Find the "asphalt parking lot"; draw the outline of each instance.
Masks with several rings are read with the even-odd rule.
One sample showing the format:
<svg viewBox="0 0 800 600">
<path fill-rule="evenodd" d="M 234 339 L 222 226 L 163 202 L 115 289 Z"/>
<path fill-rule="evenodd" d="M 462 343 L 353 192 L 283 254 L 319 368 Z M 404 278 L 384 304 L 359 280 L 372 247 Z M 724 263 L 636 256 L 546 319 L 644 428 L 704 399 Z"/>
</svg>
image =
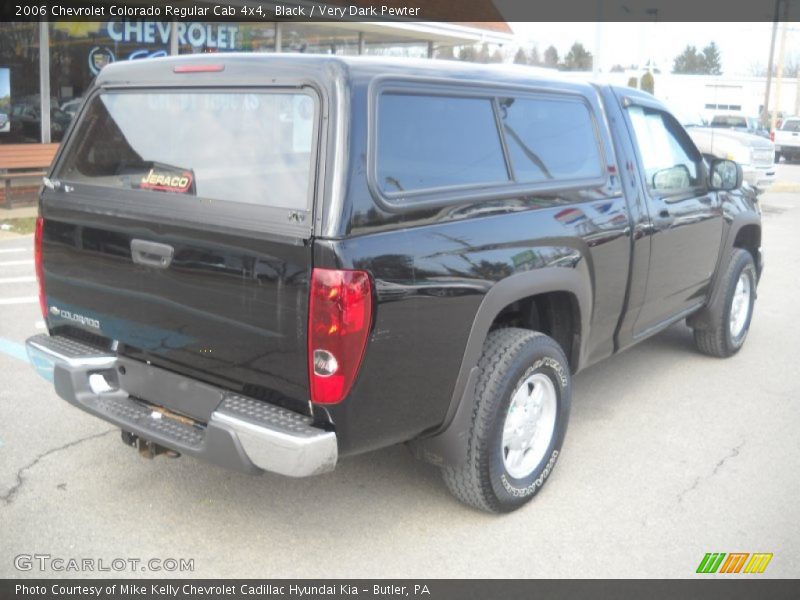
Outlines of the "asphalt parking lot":
<svg viewBox="0 0 800 600">
<path fill-rule="evenodd" d="M 32 237 L 0 238 L 0 577 L 101 576 L 284 577 L 691 577 L 706 552 L 766 552 L 775 555 L 762 577 L 800 577 L 800 370 L 798 366 L 800 319 L 800 165 L 780 165 L 778 190 L 763 196 L 765 271 L 747 344 L 730 360 L 711 359 L 695 352 L 690 331 L 681 324 L 577 376 L 570 429 L 558 467 L 534 502 L 511 516 L 487 516 L 462 506 L 449 496 L 435 468 L 415 461 L 402 446 L 343 461 L 335 472 L 307 480 L 239 475 L 188 458 L 145 460 L 120 442 L 118 430 L 65 404 L 27 363 L 22 343 L 42 328 L 33 277 Z M 193 559 L 194 571 L 95 571 L 17 570 L 14 557 L 35 554 L 53 557 L 102 560 L 107 569 L 114 559 Z"/>
</svg>

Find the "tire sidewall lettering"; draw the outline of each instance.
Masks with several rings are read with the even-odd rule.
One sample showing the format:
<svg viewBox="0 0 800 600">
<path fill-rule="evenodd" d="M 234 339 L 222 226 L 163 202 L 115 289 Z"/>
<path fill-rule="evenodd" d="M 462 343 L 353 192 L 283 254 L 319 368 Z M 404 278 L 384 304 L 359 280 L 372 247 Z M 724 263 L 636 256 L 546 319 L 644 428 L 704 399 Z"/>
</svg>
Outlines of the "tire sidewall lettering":
<svg viewBox="0 0 800 600">
<path fill-rule="evenodd" d="M 560 449 L 565 432 L 563 399 L 569 394 L 570 376 L 563 363 L 551 356 L 540 356 L 533 361 L 517 380 L 510 393 L 505 400 L 503 413 L 498 416 L 498 427 L 502 428 L 511 398 L 520 385 L 531 375 L 535 373 L 543 373 L 549 377 L 556 387 L 557 414 L 554 432 L 551 440 L 546 462 L 543 459 L 544 467 L 538 466 L 529 476 L 522 479 L 517 479 L 509 475 L 505 470 L 502 457 L 502 447 L 498 453 L 498 468 L 499 478 L 495 480 L 502 486 L 502 490 L 511 497 L 517 499 L 526 498 L 535 494 L 541 489 L 554 468 L 560 454 Z"/>
<path fill-rule="evenodd" d="M 501 481 L 506 491 L 511 495 L 515 497 L 523 497 L 534 494 L 545 482 L 554 467 L 559 455 L 558 449 L 553 451 L 545 467 L 536 479 L 526 486 L 521 488 L 512 485 L 505 472 L 501 476 Z"/>
</svg>

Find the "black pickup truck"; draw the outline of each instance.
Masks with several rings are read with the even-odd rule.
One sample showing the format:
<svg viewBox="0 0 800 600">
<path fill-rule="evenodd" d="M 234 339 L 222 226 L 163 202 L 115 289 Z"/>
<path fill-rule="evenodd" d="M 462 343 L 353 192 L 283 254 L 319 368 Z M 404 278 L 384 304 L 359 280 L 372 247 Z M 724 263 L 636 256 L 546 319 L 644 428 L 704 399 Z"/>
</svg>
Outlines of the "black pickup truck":
<svg viewBox="0 0 800 600">
<path fill-rule="evenodd" d="M 49 333 L 27 340 L 31 360 L 64 400 L 121 428 L 123 440 L 147 455 L 183 453 L 251 473 L 266 471 L 299 477 L 332 470 L 339 458 L 401 443 L 442 469 L 447 486 L 461 501 L 491 512 L 511 511 L 540 490 L 563 449 L 574 373 L 685 319 L 701 352 L 723 358 L 737 352 L 747 335 L 762 266 L 760 208 L 735 162 L 705 159 L 673 116 L 652 96 L 632 89 L 564 81 L 535 69 L 442 62 L 311 56 L 235 54 L 179 57 L 110 65 L 102 70 L 67 134 L 41 191 L 35 242 L 41 306 Z"/>
</svg>

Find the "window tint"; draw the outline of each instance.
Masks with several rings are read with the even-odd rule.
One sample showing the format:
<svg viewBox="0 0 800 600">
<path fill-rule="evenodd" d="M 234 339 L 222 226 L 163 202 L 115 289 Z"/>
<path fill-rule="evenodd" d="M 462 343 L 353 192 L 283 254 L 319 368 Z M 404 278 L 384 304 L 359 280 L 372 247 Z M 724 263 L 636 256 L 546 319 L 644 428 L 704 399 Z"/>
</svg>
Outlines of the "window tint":
<svg viewBox="0 0 800 600">
<path fill-rule="evenodd" d="M 378 185 L 385 194 L 444 187 L 508 182 L 507 169 L 490 99 L 390 93 L 380 95 L 378 112 L 376 162 Z"/>
<path fill-rule="evenodd" d="M 676 121 L 661 111 L 634 106 L 628 109 L 645 170 L 647 184 L 650 189 L 669 192 L 685 189 L 699 184 L 698 157 L 696 150 L 691 147 Z"/>
<path fill-rule="evenodd" d="M 93 100 L 75 136 L 76 140 L 58 177 L 110 187 L 199 196 L 205 198 L 304 210 L 308 205 L 312 175 L 311 155 L 315 117 L 315 102 L 311 96 L 303 93 L 168 92 L 138 93 L 105 93 Z"/>
<path fill-rule="evenodd" d="M 739 127 L 744 128 L 748 127 L 748 121 L 745 117 L 733 116 L 715 116 L 712 121 L 712 126 L 729 127 Z"/>
<path fill-rule="evenodd" d="M 550 180 L 597 178 L 602 175 L 602 165 L 599 154 L 598 143 L 590 114 L 586 105 L 579 101 L 517 98 L 499 98 L 501 119 L 507 142 L 515 179 L 519 182 L 538 182 Z"/>
</svg>

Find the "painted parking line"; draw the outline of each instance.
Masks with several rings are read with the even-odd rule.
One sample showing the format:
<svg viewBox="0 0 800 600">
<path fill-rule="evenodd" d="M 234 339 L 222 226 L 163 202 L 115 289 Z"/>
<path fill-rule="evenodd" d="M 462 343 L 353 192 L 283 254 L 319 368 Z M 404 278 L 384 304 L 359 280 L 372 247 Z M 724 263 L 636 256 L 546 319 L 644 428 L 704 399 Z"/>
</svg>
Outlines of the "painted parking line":
<svg viewBox="0 0 800 600">
<path fill-rule="evenodd" d="M 4 298 L 0 299 L 0 305 L 8 305 L 31 304 L 38 303 L 39 299 L 37 296 L 31 296 L 27 297 Z"/>
<path fill-rule="evenodd" d="M 0 261 L 0 267 L 10 266 L 33 265 L 34 261 L 31 259 L 29 260 L 22 260 Z"/>
<path fill-rule="evenodd" d="M 0 352 L 27 363 L 29 361 L 25 345 L 2 338 L 0 338 Z"/>
<path fill-rule="evenodd" d="M 20 253 L 24 252 L 31 251 L 31 249 L 22 247 L 17 247 L 19 248 L 0 248 L 0 254 L 13 253 Z"/>
<path fill-rule="evenodd" d="M 35 276 L 22 276 L 20 277 L 14 277 L 0 278 L 0 284 L 20 283 L 24 283 L 35 282 L 36 280 Z"/>
</svg>

